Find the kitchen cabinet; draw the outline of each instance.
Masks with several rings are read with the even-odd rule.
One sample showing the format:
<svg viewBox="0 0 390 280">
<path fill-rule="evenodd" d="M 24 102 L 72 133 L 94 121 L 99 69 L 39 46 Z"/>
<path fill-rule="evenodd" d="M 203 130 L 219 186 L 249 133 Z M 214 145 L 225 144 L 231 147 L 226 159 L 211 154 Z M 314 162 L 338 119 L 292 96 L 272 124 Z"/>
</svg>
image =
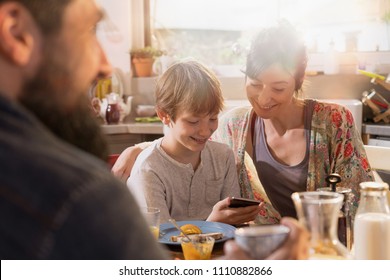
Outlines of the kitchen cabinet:
<svg viewBox="0 0 390 280">
<path fill-rule="evenodd" d="M 127 133 L 125 134 L 107 134 L 106 137 L 109 147 L 109 153 L 112 154 L 118 154 L 128 147 L 143 142 L 148 141 L 152 141 L 159 138 L 163 136 L 162 134 L 135 134 Z"/>
<path fill-rule="evenodd" d="M 162 123 L 122 123 L 124 124 L 112 125 L 102 125 L 102 130 L 104 133 L 108 142 L 109 148 L 109 153 L 112 154 L 121 153 L 125 149 L 130 146 L 143 142 L 148 141 L 152 141 L 159 138 L 163 136 L 163 127 Z"/>
<path fill-rule="evenodd" d="M 362 129 L 362 137 L 364 144 L 368 145 L 390 147 L 390 124 L 378 123 L 364 123 Z"/>
</svg>

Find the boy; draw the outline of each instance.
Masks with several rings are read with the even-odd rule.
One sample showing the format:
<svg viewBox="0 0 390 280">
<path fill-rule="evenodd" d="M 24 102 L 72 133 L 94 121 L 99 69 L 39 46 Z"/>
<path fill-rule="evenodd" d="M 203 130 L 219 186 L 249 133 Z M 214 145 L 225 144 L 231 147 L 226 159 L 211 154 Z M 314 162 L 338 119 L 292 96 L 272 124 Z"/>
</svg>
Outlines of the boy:
<svg viewBox="0 0 390 280">
<path fill-rule="evenodd" d="M 229 208 L 230 197 L 234 196 L 239 197 L 240 193 L 233 153 L 227 145 L 208 141 L 211 136 L 218 126 L 218 115 L 223 107 L 223 99 L 219 82 L 213 73 L 199 63 L 191 61 L 176 64 L 170 67 L 158 81 L 155 94 L 157 115 L 169 129 L 165 136 L 155 141 L 138 156 L 127 183 L 141 206 L 156 207 L 161 211 L 160 222 L 166 222 L 170 218 L 181 220 L 203 220 L 223 222 L 231 224 L 239 224 L 253 220 L 256 216 L 260 209 L 259 205 L 237 208 Z"/>
</svg>

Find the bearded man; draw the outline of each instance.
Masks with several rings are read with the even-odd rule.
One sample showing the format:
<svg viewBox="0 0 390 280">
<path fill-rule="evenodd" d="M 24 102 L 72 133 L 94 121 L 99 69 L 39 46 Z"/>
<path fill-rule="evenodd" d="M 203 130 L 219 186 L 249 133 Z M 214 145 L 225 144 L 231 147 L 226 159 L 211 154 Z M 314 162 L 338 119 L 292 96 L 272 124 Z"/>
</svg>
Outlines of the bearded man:
<svg viewBox="0 0 390 280">
<path fill-rule="evenodd" d="M 87 93 L 90 85 L 97 79 L 110 75 L 111 67 L 96 37 L 96 26 L 102 18 L 102 12 L 93 0 L 0 0 L 0 185 L 0 259 L 161 259 L 166 257 L 153 238 L 133 198 L 123 184 L 112 177 L 105 163 L 94 156 L 106 159 L 107 147 L 101 134 L 99 125 L 92 116 Z"/>
</svg>

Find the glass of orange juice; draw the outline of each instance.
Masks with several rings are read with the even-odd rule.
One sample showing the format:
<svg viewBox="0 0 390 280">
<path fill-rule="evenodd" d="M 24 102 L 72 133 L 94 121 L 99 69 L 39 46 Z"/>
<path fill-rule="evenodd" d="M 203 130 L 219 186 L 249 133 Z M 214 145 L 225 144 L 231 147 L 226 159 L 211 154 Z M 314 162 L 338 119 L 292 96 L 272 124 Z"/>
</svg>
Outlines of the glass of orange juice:
<svg viewBox="0 0 390 280">
<path fill-rule="evenodd" d="M 215 240 L 214 238 L 206 236 L 191 236 L 191 241 L 186 238 L 182 238 L 181 241 L 181 245 L 183 252 L 183 253 L 185 260 L 209 260 L 211 257 L 211 252 L 212 252 Z"/>
<path fill-rule="evenodd" d="M 154 237 L 157 239 L 159 238 L 159 229 L 160 215 L 160 211 L 158 208 L 150 207 L 142 207 L 141 210 L 148 225 Z"/>
</svg>

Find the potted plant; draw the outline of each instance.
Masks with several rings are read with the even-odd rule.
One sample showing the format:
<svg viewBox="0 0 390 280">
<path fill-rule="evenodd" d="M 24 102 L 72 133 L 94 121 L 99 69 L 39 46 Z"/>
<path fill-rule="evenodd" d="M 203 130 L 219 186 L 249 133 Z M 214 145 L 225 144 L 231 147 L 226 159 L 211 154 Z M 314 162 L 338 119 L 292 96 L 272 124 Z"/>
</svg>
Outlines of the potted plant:
<svg viewBox="0 0 390 280">
<path fill-rule="evenodd" d="M 155 58 L 162 56 L 164 53 L 164 51 L 154 48 L 150 46 L 148 46 L 141 48 L 133 49 L 130 51 L 131 59 L 135 76 L 138 77 L 148 77 L 152 76 L 152 71 L 153 65 Z"/>
</svg>

